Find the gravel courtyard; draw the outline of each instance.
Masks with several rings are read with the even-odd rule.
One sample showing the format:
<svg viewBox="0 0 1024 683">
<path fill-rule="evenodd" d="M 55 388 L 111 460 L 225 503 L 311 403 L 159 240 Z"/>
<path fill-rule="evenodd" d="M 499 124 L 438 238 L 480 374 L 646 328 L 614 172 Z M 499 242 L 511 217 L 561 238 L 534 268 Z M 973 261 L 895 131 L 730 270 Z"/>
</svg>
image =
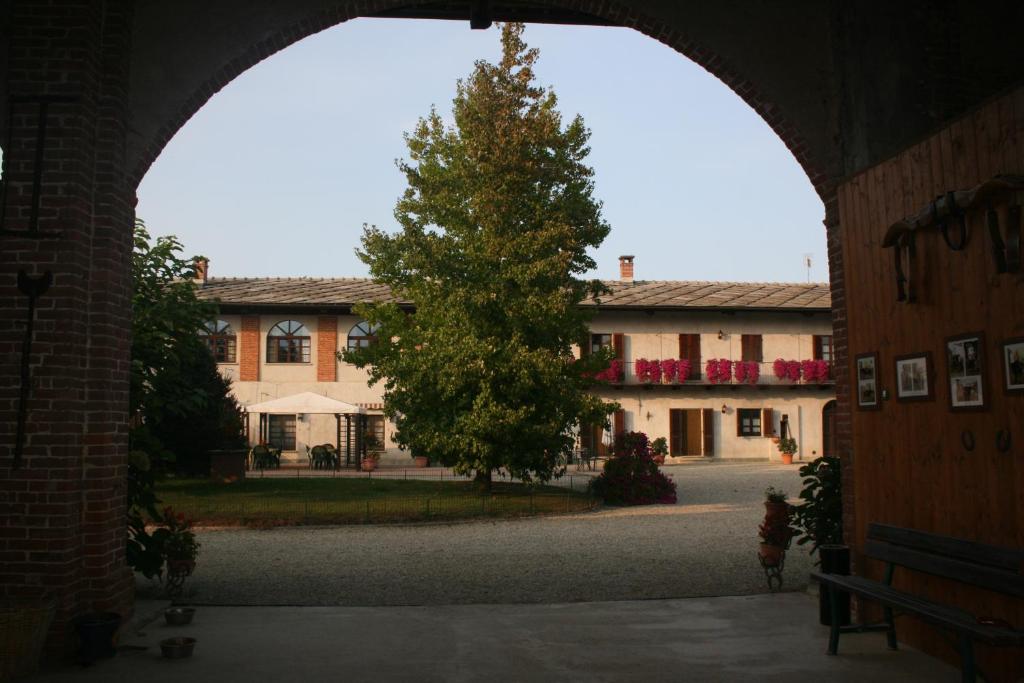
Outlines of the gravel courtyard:
<svg viewBox="0 0 1024 683">
<path fill-rule="evenodd" d="M 772 484 L 795 499 L 801 487 L 797 467 L 765 463 L 700 463 L 663 468 L 677 483 L 680 501 L 675 505 L 609 508 L 586 514 L 519 520 L 392 526 L 303 527 L 265 530 L 205 530 L 198 533 L 202 548 L 196 572 L 188 584 L 185 599 L 196 604 L 247 605 L 427 605 L 485 603 L 543 603 L 739 595 L 767 592 L 766 582 L 756 556 L 757 527 L 763 517 L 763 489 Z M 795 545 L 787 555 L 784 590 L 805 589 L 812 562 L 805 549 Z M 153 585 L 141 583 L 140 594 L 152 593 Z"/>
</svg>

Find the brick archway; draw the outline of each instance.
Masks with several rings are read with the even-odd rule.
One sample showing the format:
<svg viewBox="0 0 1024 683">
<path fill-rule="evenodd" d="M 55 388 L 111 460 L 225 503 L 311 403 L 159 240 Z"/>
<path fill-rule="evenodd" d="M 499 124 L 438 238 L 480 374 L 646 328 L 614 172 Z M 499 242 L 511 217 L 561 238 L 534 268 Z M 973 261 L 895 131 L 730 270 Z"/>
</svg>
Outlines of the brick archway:
<svg viewBox="0 0 1024 683">
<path fill-rule="evenodd" d="M 832 196 L 837 175 L 829 169 L 827 154 L 808 143 L 800 128 L 777 102 L 772 101 L 740 65 L 721 55 L 697 36 L 685 32 L 665 21 L 615 0 L 538 0 L 534 5 L 591 16 L 610 25 L 633 29 L 664 44 L 705 69 L 733 91 L 755 111 L 781 139 L 805 172 L 813 187 L 825 201 Z M 371 0 L 347 0 L 343 2 L 334 2 L 298 18 L 282 11 L 280 26 L 270 21 L 271 33 L 205 64 L 206 73 L 190 74 L 193 85 L 192 90 L 164 110 L 151 135 L 139 141 L 139 150 L 131 166 L 129 181 L 135 187 L 175 133 L 221 89 L 248 69 L 279 51 L 309 36 L 355 18 L 377 16 L 419 4 L 430 5 L 429 0 Z M 501 19 L 501 9 L 496 9 L 496 20 Z"/>
<path fill-rule="evenodd" d="M 177 130 L 223 86 L 256 63 L 304 37 L 357 16 L 417 4 L 392 0 L 354 1 L 306 0 L 301 11 L 280 2 L 281 14 L 245 15 L 251 24 L 232 42 L 212 30 L 208 43 L 165 45 L 143 29 L 163 30 L 171 12 L 160 4 L 113 0 L 105 4 L 71 0 L 62 15 L 38 11 L 31 1 L 16 3 L 10 18 L 10 56 L 3 78 L 12 94 L 25 99 L 4 123 L 10 139 L 7 216 L 3 249 L 17 257 L 0 262 L 0 290 L 6 298 L 0 344 L 8 353 L 0 368 L 0 411 L 4 416 L 0 432 L 11 441 L 20 406 L 20 355 L 26 303 L 16 285 L 19 269 L 35 277 L 51 270 L 55 279 L 38 313 L 32 351 L 32 374 L 23 465 L 15 469 L 10 458 L 0 461 L 0 490 L 16 523 L 0 543 L 7 567 L 3 595 L 46 590 L 58 594 L 59 610 L 50 647 L 66 648 L 69 618 L 88 610 L 109 608 L 130 611 L 133 578 L 125 565 L 124 500 L 126 474 L 131 232 L 135 190 L 143 174 Z M 769 97 L 740 63 L 670 21 L 617 0 L 545 0 L 535 5 L 586 14 L 643 32 L 703 66 L 748 102 L 786 143 L 829 207 L 835 179 L 835 156 L 825 144 L 809 144 L 808 129 L 820 143 L 831 135 L 800 122 Z M 247 2 L 225 2 L 175 6 L 202 27 L 204 12 L 242 15 Z M 41 100 L 46 99 L 49 127 L 38 194 L 34 189 Z M 838 241 L 829 236 L 833 272 L 840 272 Z M 185 53 L 191 54 L 190 71 L 171 73 Z M 836 355 L 842 363 L 842 333 L 837 331 Z M 726 30 L 715 40 L 741 43 Z"/>
<path fill-rule="evenodd" d="M 6 304 L 0 316 L 0 398 L 0 455 L 9 455 L 19 404 L 20 366 L 26 302 L 16 285 L 19 269 L 37 277 L 52 270 L 55 282 L 39 310 L 31 362 L 33 383 L 23 468 L 16 470 L 0 459 L 0 492 L 15 526 L 0 542 L 0 558 L 6 562 L 2 596 L 38 587 L 60 593 L 59 625 L 88 608 L 130 605 L 133 584 L 124 563 L 123 505 L 126 468 L 131 229 L 137 183 L 174 133 L 223 86 L 258 62 L 302 38 L 355 17 L 407 12 L 425 7 L 466 13 L 475 0 L 302 0 L 275 2 L 185 0 L 171 4 L 115 0 L 66 0 L 58 12 L 41 0 L 16 0 L 0 19 L 0 81 L 21 104 L 4 118 L 0 141 L 9 139 L 6 220 L 0 263 L 0 292 Z M 686 5 L 652 0 L 490 0 L 495 21 L 525 6 L 569 20 L 588 16 L 639 31 L 701 65 L 745 100 L 785 142 L 824 202 L 831 276 L 836 363 L 843 368 L 847 357 L 846 296 L 836 186 L 839 181 L 906 148 L 941 123 L 1019 80 L 1018 41 L 1003 40 L 1002 28 L 1020 24 L 987 17 L 964 27 L 964 10 L 954 3 L 939 12 L 926 0 L 899 4 L 884 10 L 847 3 L 764 3 L 757 0 Z M 847 373 L 838 373 L 838 454 L 849 456 L 850 417 Z M 39 98 L 49 98 L 50 128 L 40 167 L 35 160 Z M 949 37 L 965 30 L 983 50 L 971 50 Z M 46 238 L 26 233 L 35 215 Z M 34 208 L 34 172 L 41 169 L 37 212 Z M 853 486 L 846 507 L 852 511 Z"/>
</svg>

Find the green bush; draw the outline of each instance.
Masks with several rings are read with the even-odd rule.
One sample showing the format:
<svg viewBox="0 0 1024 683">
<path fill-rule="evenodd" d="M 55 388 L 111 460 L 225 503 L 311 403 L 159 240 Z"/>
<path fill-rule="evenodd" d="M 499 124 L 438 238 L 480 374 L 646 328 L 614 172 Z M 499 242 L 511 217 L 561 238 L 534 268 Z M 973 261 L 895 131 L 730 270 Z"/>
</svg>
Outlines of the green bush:
<svg viewBox="0 0 1024 683">
<path fill-rule="evenodd" d="M 801 467 L 799 471 L 805 487 L 799 494 L 804 503 L 792 507 L 793 523 L 799 532 L 798 545 L 802 545 L 810 542 L 812 555 L 821 545 L 843 543 L 843 520 L 840 460 L 835 457 L 822 456 Z"/>
</svg>

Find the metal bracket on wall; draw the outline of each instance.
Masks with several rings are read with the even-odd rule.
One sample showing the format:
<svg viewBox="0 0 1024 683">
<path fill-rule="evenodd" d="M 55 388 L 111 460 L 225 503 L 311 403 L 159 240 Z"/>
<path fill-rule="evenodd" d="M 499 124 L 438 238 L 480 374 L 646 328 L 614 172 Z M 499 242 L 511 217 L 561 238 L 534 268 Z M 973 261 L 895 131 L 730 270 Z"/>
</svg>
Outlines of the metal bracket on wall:
<svg viewBox="0 0 1024 683">
<path fill-rule="evenodd" d="M 1019 204 L 1011 204 L 1007 210 L 1007 222 L 1005 236 L 999 225 L 999 214 L 995 209 L 990 207 L 987 212 L 987 223 L 992 245 L 994 262 L 998 273 L 1015 273 L 1020 271 L 1021 263 L 1021 209 Z"/>
<path fill-rule="evenodd" d="M 13 96 L 9 99 L 8 114 L 8 139 L 2 165 L 2 175 L 3 181 L 0 185 L 0 235 L 10 235 L 35 239 L 60 238 L 63 234 L 59 231 L 39 231 L 39 218 L 48 123 L 49 105 L 54 104 L 68 104 L 78 101 L 78 97 L 68 96 Z M 13 123 L 15 106 L 23 104 L 33 104 L 37 106 L 37 116 L 29 219 L 27 230 L 11 230 L 6 227 L 8 190 L 11 184 L 9 172 L 10 160 L 14 149 L 13 140 Z"/>
<path fill-rule="evenodd" d="M 932 219 L 935 224 L 939 225 L 943 239 L 949 248 L 954 251 L 960 251 L 964 249 L 967 243 L 969 236 L 965 213 L 956 202 L 955 193 L 951 191 L 933 201 L 931 207 Z M 955 222 L 958 229 L 958 239 L 954 242 L 950 235 L 950 222 Z M 945 201 L 946 218 L 940 218 L 940 212 L 939 207 L 940 201 Z"/>
<path fill-rule="evenodd" d="M 894 251 L 895 274 L 897 294 L 896 301 L 912 304 L 915 300 L 915 293 L 913 287 L 912 276 L 915 252 L 915 239 L 913 230 L 908 227 L 898 231 L 890 230 L 883 242 L 882 246 L 887 248 L 892 247 Z"/>
<path fill-rule="evenodd" d="M 946 245 L 953 251 L 962 251 L 969 242 L 968 210 L 988 207 L 987 220 L 997 272 L 1020 272 L 1021 222 L 1020 198 L 1024 193 L 1024 175 L 999 175 L 971 189 L 949 191 L 933 200 L 918 213 L 904 218 L 890 225 L 881 242 L 882 248 L 895 248 L 895 259 L 898 301 L 911 303 L 915 300 L 910 278 L 910 273 L 914 255 L 914 235 L 918 230 L 934 227 L 938 228 Z M 992 204 L 1010 201 L 1007 211 L 1007 225 L 1005 238 L 999 224 L 999 216 Z"/>
<path fill-rule="evenodd" d="M 49 289 L 53 281 L 53 274 L 47 270 L 42 276 L 35 278 L 28 276 L 24 270 L 18 270 L 18 289 L 28 297 L 28 310 L 25 333 L 22 350 L 20 377 L 20 391 L 14 452 L 12 467 L 17 470 L 22 463 L 28 407 L 31 394 L 31 375 L 30 368 L 34 326 L 34 317 L 37 299 Z"/>
</svg>

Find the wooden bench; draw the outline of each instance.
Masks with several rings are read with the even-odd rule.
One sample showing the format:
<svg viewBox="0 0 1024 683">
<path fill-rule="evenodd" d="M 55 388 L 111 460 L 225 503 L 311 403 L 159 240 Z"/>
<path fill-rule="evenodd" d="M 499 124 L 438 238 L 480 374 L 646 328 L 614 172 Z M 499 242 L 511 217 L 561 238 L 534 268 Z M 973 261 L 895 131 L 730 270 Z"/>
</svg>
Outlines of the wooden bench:
<svg viewBox="0 0 1024 683">
<path fill-rule="evenodd" d="M 829 599 L 832 618 L 828 654 L 836 655 L 840 633 L 879 630 L 886 630 L 889 649 L 897 648 L 894 613 L 909 615 L 956 634 L 961 659 L 962 681 L 975 681 L 974 641 L 996 646 L 1024 646 L 1024 630 L 1018 630 L 983 615 L 976 615 L 891 587 L 894 571 L 897 566 L 980 587 L 1001 594 L 1024 599 L 1024 550 L 999 547 L 889 525 L 871 524 L 868 530 L 865 556 L 888 563 L 883 583 L 862 577 L 812 572 L 811 579 L 829 587 Z M 884 623 L 839 626 L 837 589 L 881 604 L 884 609 Z"/>
</svg>

